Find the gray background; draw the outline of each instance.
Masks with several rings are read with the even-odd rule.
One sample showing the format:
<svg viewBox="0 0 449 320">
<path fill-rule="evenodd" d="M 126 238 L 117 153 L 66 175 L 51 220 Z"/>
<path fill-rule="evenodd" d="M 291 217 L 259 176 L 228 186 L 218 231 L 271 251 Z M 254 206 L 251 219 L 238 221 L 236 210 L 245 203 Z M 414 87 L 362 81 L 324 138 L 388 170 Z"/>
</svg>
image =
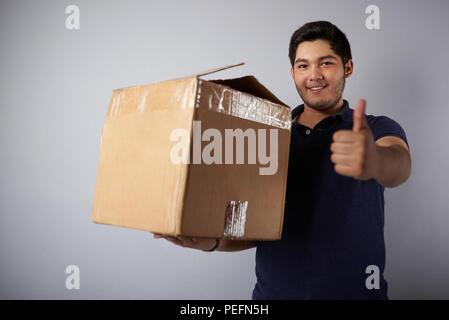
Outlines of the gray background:
<svg viewBox="0 0 449 320">
<path fill-rule="evenodd" d="M 234 77 L 253 74 L 284 102 L 293 107 L 301 103 L 290 76 L 290 65 L 287 57 L 290 34 L 305 22 L 316 20 L 330 20 L 346 33 L 352 46 L 355 72 L 347 82 L 344 96 L 353 107 L 359 98 L 366 98 L 368 114 L 391 116 L 401 124 L 408 135 L 413 161 L 412 175 L 406 183 L 394 189 L 386 189 L 386 223 L 387 265 L 385 274 L 391 299 L 449 299 L 449 222 L 447 122 L 449 111 L 447 104 L 449 64 L 446 57 L 449 47 L 446 33 L 449 28 L 449 1 L 159 1 L 0 1 L 0 176 L 0 298 L 7 299 L 94 299 L 250 299 L 255 282 L 254 265 L 255 249 L 233 253 L 218 252 L 210 254 L 178 247 L 164 240 L 154 240 L 149 232 L 94 224 L 91 219 L 101 134 L 112 89 L 176 78 L 219 66 L 246 61 L 247 65 L 209 76 L 205 79 Z M 80 7 L 80 30 L 67 31 L 65 7 L 74 3 Z M 81 290 L 67 290 L 65 268 L 71 264 L 80 266 Z M 367 30 L 365 9 L 370 3 L 380 7 L 380 30 Z"/>
</svg>

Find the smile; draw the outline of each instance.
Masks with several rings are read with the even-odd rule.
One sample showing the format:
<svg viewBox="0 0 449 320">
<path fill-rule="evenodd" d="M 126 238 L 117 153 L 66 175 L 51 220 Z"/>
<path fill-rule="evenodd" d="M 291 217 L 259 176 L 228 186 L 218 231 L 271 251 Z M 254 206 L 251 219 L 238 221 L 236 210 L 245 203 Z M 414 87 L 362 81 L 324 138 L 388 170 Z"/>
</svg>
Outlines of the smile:
<svg viewBox="0 0 449 320">
<path fill-rule="evenodd" d="M 312 92 L 314 93 L 318 93 L 322 91 L 323 89 L 327 87 L 327 85 L 323 86 L 319 86 L 308 88 L 307 89 Z"/>
</svg>

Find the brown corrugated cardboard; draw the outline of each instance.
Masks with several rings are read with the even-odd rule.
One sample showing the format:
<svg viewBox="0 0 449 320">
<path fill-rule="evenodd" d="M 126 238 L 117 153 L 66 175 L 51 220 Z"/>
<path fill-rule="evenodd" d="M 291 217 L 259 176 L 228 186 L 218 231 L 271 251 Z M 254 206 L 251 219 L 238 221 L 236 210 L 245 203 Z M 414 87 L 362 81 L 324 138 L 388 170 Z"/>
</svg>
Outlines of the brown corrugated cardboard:
<svg viewBox="0 0 449 320">
<path fill-rule="evenodd" d="M 291 117 L 290 109 L 281 102 L 252 76 L 223 80 L 203 80 L 200 76 L 228 68 L 224 67 L 189 77 L 140 86 L 114 90 L 110 103 L 102 134 L 97 180 L 95 191 L 92 218 L 93 222 L 132 228 L 165 234 L 195 237 L 218 237 L 259 240 L 275 240 L 281 237 L 289 152 Z"/>
</svg>

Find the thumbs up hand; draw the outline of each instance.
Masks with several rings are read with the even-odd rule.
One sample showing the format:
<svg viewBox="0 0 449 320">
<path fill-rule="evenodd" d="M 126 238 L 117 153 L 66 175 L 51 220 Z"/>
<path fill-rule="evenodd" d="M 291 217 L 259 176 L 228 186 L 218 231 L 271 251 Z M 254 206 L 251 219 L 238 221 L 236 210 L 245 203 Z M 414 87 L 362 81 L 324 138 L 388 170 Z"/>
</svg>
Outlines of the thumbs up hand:
<svg viewBox="0 0 449 320">
<path fill-rule="evenodd" d="M 330 147 L 331 151 L 331 160 L 335 165 L 335 171 L 342 175 L 362 180 L 367 180 L 376 177 L 378 170 L 378 159 L 377 148 L 370 128 L 367 122 L 365 114 L 366 104 L 366 100 L 360 99 L 353 113 L 353 120 L 354 122 L 352 130 L 340 130 L 334 133 L 333 138 L 333 142 Z"/>
</svg>

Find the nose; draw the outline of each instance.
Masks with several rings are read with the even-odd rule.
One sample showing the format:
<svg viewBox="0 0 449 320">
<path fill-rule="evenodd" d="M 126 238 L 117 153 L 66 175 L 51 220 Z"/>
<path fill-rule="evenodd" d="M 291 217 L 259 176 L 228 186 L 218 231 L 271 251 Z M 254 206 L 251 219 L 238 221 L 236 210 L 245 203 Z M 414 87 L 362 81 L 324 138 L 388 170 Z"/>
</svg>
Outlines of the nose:
<svg viewBox="0 0 449 320">
<path fill-rule="evenodd" d="M 310 71 L 310 79 L 312 82 L 318 80 L 322 80 L 323 78 L 323 76 L 320 70 L 317 66 L 311 66 Z"/>
</svg>

